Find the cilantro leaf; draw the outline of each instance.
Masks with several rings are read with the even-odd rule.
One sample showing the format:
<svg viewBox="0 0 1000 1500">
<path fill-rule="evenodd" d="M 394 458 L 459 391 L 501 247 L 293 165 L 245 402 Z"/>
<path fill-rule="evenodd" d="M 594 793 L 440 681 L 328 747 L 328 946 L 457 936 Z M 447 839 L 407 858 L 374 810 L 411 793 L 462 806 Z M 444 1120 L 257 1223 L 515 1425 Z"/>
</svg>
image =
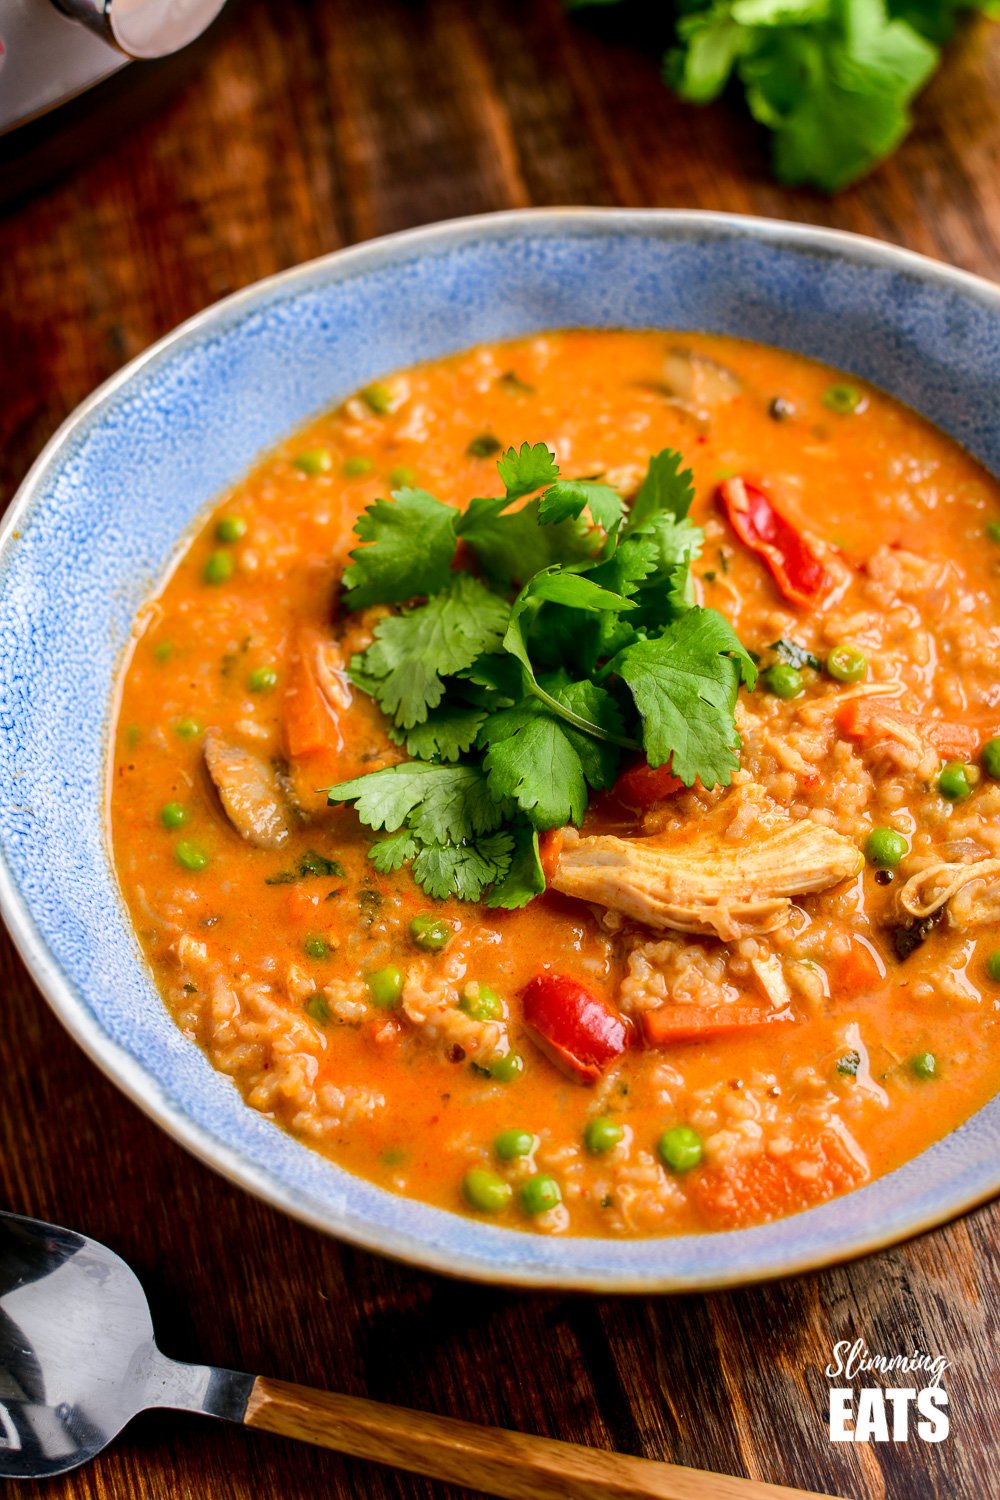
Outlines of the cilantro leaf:
<svg viewBox="0 0 1000 1500">
<path fill-rule="evenodd" d="M 398 603 L 420 595 L 433 594 L 447 582 L 455 549 L 456 511 L 420 489 L 404 488 L 393 492 L 392 502 L 380 498 L 367 508 L 355 524 L 355 532 L 366 545 L 351 552 L 352 564 L 344 571 L 344 603 L 353 610 L 379 603 Z"/>
<path fill-rule="evenodd" d="M 601 548 L 601 537 L 581 521 L 572 519 L 544 526 L 539 525 L 539 500 L 531 500 L 509 514 L 504 514 L 510 502 L 504 497 L 494 499 L 474 498 L 457 522 L 457 531 L 462 540 L 472 548 L 483 571 L 490 580 L 502 585 L 520 582 L 555 563 L 584 563 L 593 559 Z"/>
<path fill-rule="evenodd" d="M 740 680 L 751 687 L 756 679 L 755 666 L 725 618 L 712 609 L 693 608 L 656 638 L 638 641 L 622 650 L 605 669 L 626 681 L 643 721 L 643 744 L 649 764 L 656 767 L 671 761 L 673 771 L 688 786 L 698 777 L 706 787 L 728 783 L 738 764 L 738 741 L 733 715 Z"/>
<path fill-rule="evenodd" d="M 546 884 L 539 854 L 538 833 L 526 820 L 520 819 L 511 825 L 513 840 L 513 853 L 507 873 L 492 887 L 485 904 L 492 908 L 516 909 L 522 907 L 545 889 Z"/>
<path fill-rule="evenodd" d="M 430 711 L 425 721 L 405 731 L 390 727 L 389 736 L 397 744 L 403 744 L 411 757 L 429 761 L 435 758 L 446 761 L 455 761 L 472 747 L 486 714 L 486 708 L 445 701 L 436 709 Z"/>
<path fill-rule="evenodd" d="M 622 520 L 624 509 L 620 494 L 612 486 L 589 480 L 573 480 L 559 479 L 544 491 L 539 501 L 538 519 L 543 526 L 580 517 L 584 510 L 589 510 L 592 519 L 607 532 L 613 532 Z"/>
<path fill-rule="evenodd" d="M 351 680 L 375 697 L 386 714 L 405 730 L 423 722 L 444 696 L 443 676 L 466 670 L 479 656 L 499 647 L 509 618 L 509 606 L 469 574 L 457 573 L 425 605 L 379 621 L 372 646 L 351 661 Z"/>
<path fill-rule="evenodd" d="M 434 765 L 416 760 L 375 771 L 326 789 L 329 804 L 354 801 L 360 820 L 375 830 L 397 831 L 405 824 L 422 840 L 441 843 L 471 839 L 478 834 L 495 831 L 503 818 L 503 808 L 490 796 L 483 773 L 477 766 L 452 766 Z"/>
<path fill-rule="evenodd" d="M 410 862 L 418 852 L 419 846 L 413 835 L 405 828 L 373 843 L 369 851 L 369 858 L 379 873 L 386 874 L 396 873 L 405 863 Z"/>
<path fill-rule="evenodd" d="M 524 441 L 519 450 L 511 446 L 497 462 L 497 470 L 506 491 L 506 503 L 509 504 L 549 484 L 558 477 L 559 471 L 555 456 L 542 441 L 531 445 Z"/>
<path fill-rule="evenodd" d="M 344 878 L 345 870 L 339 861 L 330 859 L 311 849 L 300 856 L 293 869 L 281 871 L 264 879 L 266 885 L 292 884 L 311 877 L 334 878 Z"/>
<path fill-rule="evenodd" d="M 687 516 L 694 498 L 693 476 L 690 469 L 681 469 L 683 457 L 677 450 L 665 449 L 650 458 L 646 476 L 630 508 L 624 529 L 625 535 L 631 534 L 657 516 L 665 514 L 680 522 Z"/>
<path fill-rule="evenodd" d="M 424 845 L 413 861 L 413 875 L 428 895 L 438 899 L 456 896 L 464 900 L 478 900 L 486 888 L 507 876 L 515 841 L 510 833 L 501 831 L 471 843 L 440 845 Z"/>
<path fill-rule="evenodd" d="M 609 692 L 588 679 L 552 688 L 552 697 L 560 704 L 582 718 L 602 728 L 614 741 L 598 739 L 575 728 L 572 723 L 563 723 L 562 730 L 578 757 L 587 782 L 595 790 L 607 790 L 614 784 L 622 756 L 618 745 L 624 734 L 624 723 L 617 704 Z"/>
<path fill-rule="evenodd" d="M 528 704 L 492 715 L 480 732 L 480 745 L 487 748 L 484 763 L 491 795 L 498 801 L 515 800 L 537 829 L 555 827 L 570 821 L 580 825 L 587 805 L 586 781 L 580 758 L 561 724 L 540 705 Z"/>
</svg>

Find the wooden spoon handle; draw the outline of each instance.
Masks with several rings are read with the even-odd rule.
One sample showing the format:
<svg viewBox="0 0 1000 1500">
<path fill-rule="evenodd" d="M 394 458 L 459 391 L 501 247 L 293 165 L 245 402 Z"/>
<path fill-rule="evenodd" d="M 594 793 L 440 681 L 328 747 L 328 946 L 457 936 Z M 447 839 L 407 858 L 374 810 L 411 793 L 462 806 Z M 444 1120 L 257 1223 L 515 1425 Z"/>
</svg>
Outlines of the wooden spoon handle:
<svg viewBox="0 0 1000 1500">
<path fill-rule="evenodd" d="M 318 1391 L 260 1377 L 254 1384 L 244 1418 L 245 1425 L 419 1473 L 510 1500 L 817 1500 L 812 1493 L 633 1457 L 381 1404 L 364 1399 Z"/>
</svg>

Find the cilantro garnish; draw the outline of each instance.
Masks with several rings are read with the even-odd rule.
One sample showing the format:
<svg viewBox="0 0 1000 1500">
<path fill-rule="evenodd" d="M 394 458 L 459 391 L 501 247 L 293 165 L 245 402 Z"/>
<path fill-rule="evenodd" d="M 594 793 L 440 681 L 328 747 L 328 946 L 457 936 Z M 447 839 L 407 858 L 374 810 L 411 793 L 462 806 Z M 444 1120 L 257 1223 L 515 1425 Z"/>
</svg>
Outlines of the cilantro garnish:
<svg viewBox="0 0 1000 1500">
<path fill-rule="evenodd" d="M 424 891 L 513 909 L 544 890 L 538 832 L 583 820 L 590 794 L 613 786 L 625 751 L 643 751 L 652 766 L 668 762 L 686 784 L 727 785 L 739 762 L 734 710 L 740 684 L 754 685 L 756 666 L 722 615 L 696 605 L 689 565 L 701 550 L 702 532 L 688 517 L 694 486 L 678 452 L 657 453 L 630 509 L 615 489 L 595 478 L 565 479 L 544 443 L 505 451 L 496 464 L 505 494 L 472 500 L 463 512 L 443 505 L 421 490 L 403 490 L 370 506 L 354 528 L 362 542 L 343 578 L 345 606 L 404 605 L 378 622 L 372 643 L 350 663 L 354 685 L 375 699 L 389 720 L 389 735 L 412 759 L 328 788 L 329 802 L 352 802 L 361 821 L 380 835 L 369 852 L 376 871 L 389 875 L 407 864 Z"/>
<path fill-rule="evenodd" d="M 338 861 L 329 859 L 311 849 L 300 856 L 293 869 L 282 871 L 265 878 L 266 885 L 292 884 L 311 877 L 341 878 L 345 876 L 344 868 Z"/>
<path fill-rule="evenodd" d="M 677 46 L 666 55 L 665 78 L 683 99 L 702 105 L 719 98 L 734 77 L 743 87 L 751 116 L 773 132 L 773 166 L 779 179 L 790 184 L 808 183 L 835 193 L 865 173 L 899 145 L 911 126 L 910 104 L 940 63 L 941 45 L 949 40 L 962 11 L 977 10 L 996 17 L 1000 12 L 997 0 L 688 0 L 677 6 Z M 607 4 L 610 0 L 567 0 L 568 5 Z"/>
</svg>

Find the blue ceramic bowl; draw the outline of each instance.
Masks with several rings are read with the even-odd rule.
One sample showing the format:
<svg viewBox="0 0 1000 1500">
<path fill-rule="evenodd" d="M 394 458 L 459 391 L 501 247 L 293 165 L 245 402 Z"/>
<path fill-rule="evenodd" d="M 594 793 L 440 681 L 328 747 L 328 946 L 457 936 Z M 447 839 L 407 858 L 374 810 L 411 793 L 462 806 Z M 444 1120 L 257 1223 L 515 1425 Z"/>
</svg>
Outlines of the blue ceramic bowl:
<svg viewBox="0 0 1000 1500">
<path fill-rule="evenodd" d="M 814 356 L 873 381 L 929 417 L 1000 474 L 1000 291 L 982 281 L 883 244 L 837 233 L 765 221 L 697 213 L 559 210 L 502 214 L 420 229 L 332 255 L 254 286 L 194 318 L 115 376 L 64 424 L 34 466 L 6 519 L 0 546 L 0 903 L 14 939 L 51 1006 L 90 1057 L 177 1140 L 228 1178 L 308 1223 L 364 1246 L 445 1272 L 507 1283 L 617 1290 L 702 1289 L 782 1275 L 862 1253 L 940 1223 L 1000 1192 L 1000 1097 L 917 1159 L 856 1193 L 793 1218 L 743 1232 L 625 1242 L 518 1234 L 406 1200 L 347 1174 L 245 1106 L 238 1092 L 175 1028 L 151 983 L 112 874 L 105 821 L 105 757 L 113 684 L 137 609 L 170 565 L 206 506 L 284 434 L 379 374 L 483 341 L 565 326 L 701 329 L 743 336 Z"/>
</svg>

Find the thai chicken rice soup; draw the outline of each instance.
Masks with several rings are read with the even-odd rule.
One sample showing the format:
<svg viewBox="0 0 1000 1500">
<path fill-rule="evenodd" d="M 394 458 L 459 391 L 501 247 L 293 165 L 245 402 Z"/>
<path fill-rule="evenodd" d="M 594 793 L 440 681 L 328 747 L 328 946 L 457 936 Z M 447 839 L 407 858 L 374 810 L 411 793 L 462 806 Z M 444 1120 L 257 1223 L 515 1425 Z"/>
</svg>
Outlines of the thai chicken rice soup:
<svg viewBox="0 0 1000 1500">
<path fill-rule="evenodd" d="M 110 777 L 110 820 L 120 884 L 157 984 L 178 1025 L 259 1111 L 350 1170 L 400 1193 L 521 1230 L 641 1237 L 748 1226 L 819 1204 L 895 1167 L 956 1126 L 995 1092 L 1000 1081 L 1000 497 L 996 483 L 951 440 L 880 392 L 785 352 L 713 336 L 573 330 L 478 348 L 373 383 L 272 452 L 214 509 L 142 615 L 122 678 Z"/>
</svg>

